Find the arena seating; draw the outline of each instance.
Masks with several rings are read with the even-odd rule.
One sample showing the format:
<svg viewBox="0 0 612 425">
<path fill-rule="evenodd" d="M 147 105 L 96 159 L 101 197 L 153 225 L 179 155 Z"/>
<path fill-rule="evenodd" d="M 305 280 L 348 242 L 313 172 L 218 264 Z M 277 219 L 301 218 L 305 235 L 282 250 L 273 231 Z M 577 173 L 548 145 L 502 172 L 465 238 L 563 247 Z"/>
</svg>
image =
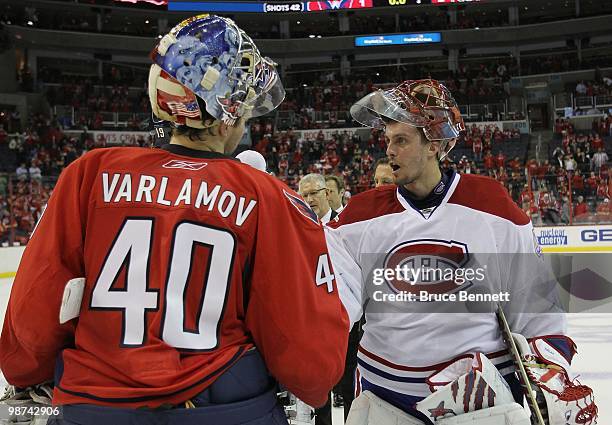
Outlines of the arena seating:
<svg viewBox="0 0 612 425">
<path fill-rule="evenodd" d="M 40 73 L 46 99 L 55 117 L 36 114 L 28 117 L 26 128 L 21 128 L 20 116 L 12 110 L 0 110 L 0 242 L 25 242 L 61 170 L 86 151 L 107 146 L 106 140 L 92 137 L 91 130 L 146 130 L 150 114 L 142 73 L 117 67 L 109 69 L 103 82 L 91 76 L 62 75 L 49 68 L 43 68 Z M 576 131 L 570 121 L 560 118 L 554 127 L 554 137 L 545 156 L 538 161 L 529 157 L 530 137 L 515 130 L 500 128 L 493 124 L 467 123 L 467 131 L 441 166 L 462 172 L 487 175 L 501 182 L 514 200 L 538 224 L 554 224 L 610 221 L 608 159 L 596 167 L 593 158 L 599 147 L 612 154 L 612 115 L 594 119 L 592 131 Z M 345 134 L 343 128 L 360 126 L 352 121 L 348 109 L 355 100 L 369 92 L 390 84 L 377 83 L 357 70 L 351 78 L 341 78 L 332 73 L 312 73 L 309 82 L 290 85 L 300 80 L 297 75 L 288 79 L 287 98 L 276 114 L 252 120 L 250 124 L 252 147 L 265 155 L 270 171 L 294 189 L 302 175 L 312 172 L 338 175 L 344 179 L 347 190 L 354 194 L 372 187 L 373 165 L 377 159 L 385 156 L 385 139 L 378 131 L 372 131 L 368 137 Z M 446 82 L 460 101 L 504 101 L 503 81 L 517 69 L 511 59 L 483 66 L 465 65 L 454 73 L 448 73 Z M 610 92 L 609 85 L 603 80 L 598 83 L 586 80 L 578 90 L 592 96 Z M 338 128 L 337 134 L 321 131 L 314 136 L 298 137 L 296 129 L 306 130 Z M 151 146 L 151 137 L 131 139 L 130 145 Z M 567 169 L 565 161 L 568 156 L 576 156 L 575 169 Z M 475 115 L 474 119 L 486 119 L 485 115 Z"/>
</svg>

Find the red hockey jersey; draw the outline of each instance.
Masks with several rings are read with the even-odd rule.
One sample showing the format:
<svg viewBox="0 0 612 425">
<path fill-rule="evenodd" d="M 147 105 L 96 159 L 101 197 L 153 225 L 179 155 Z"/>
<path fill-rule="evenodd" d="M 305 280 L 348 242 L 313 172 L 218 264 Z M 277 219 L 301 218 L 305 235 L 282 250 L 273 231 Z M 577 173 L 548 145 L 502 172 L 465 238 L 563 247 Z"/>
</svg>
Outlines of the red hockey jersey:
<svg viewBox="0 0 612 425">
<path fill-rule="evenodd" d="M 202 391 L 254 345 L 259 349 L 271 373 L 299 398 L 312 405 L 321 405 L 343 372 L 349 326 L 346 312 L 339 299 L 321 224 L 300 197 L 274 178 L 221 154 L 197 151 L 169 144 L 165 149 L 117 148 L 94 150 L 66 168 L 24 253 L 11 294 L 0 342 L 0 366 L 10 384 L 28 386 L 52 379 L 56 358 L 61 354 L 63 374 L 53 396 L 56 404 L 82 403 L 130 407 L 181 403 Z M 87 278 L 79 318 L 60 326 L 58 319 L 65 283 L 76 276 Z"/>
</svg>

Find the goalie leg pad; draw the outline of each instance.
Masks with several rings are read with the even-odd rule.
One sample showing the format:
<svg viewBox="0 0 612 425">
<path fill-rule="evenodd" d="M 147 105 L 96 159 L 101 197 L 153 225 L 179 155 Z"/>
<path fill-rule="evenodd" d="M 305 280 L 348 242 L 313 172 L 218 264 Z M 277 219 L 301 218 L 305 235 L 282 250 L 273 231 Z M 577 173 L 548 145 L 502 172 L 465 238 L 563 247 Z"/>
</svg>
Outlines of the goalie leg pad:
<svg viewBox="0 0 612 425">
<path fill-rule="evenodd" d="M 531 425 L 529 413 L 523 407 L 516 403 L 512 403 L 496 406 L 490 408 L 474 411 L 464 414 L 448 418 L 442 419 L 436 422 L 436 425 L 499 425 Z"/>
<path fill-rule="evenodd" d="M 457 417 L 471 412 L 515 403 L 510 387 L 498 370 L 484 354 L 476 353 L 470 356 L 460 358 L 429 377 L 427 381 L 433 393 L 416 404 L 416 408 L 433 422 L 449 417 Z"/>
<path fill-rule="evenodd" d="M 370 391 L 363 391 L 353 402 L 345 425 L 424 425 L 426 424 L 378 397 Z"/>
</svg>

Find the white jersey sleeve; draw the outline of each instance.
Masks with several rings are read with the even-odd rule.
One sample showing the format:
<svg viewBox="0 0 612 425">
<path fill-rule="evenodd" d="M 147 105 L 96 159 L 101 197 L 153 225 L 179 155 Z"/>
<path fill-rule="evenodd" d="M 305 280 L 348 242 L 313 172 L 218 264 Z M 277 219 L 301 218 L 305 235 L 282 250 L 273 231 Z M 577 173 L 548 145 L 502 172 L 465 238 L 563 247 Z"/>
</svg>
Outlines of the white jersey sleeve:
<svg viewBox="0 0 612 425">
<path fill-rule="evenodd" d="M 506 281 L 501 283 L 510 294 L 510 303 L 507 313 L 509 324 L 513 332 L 520 333 L 528 338 L 545 335 L 566 335 L 566 318 L 561 305 L 558 292 L 559 286 L 552 271 L 546 263 L 534 235 L 532 223 L 520 226 L 516 225 L 514 231 L 506 235 L 507 246 L 502 250 L 513 254 L 501 254 L 502 274 Z"/>
<path fill-rule="evenodd" d="M 361 267 L 346 246 L 341 234 L 341 230 L 325 227 L 326 241 L 334 270 L 338 287 L 340 298 L 344 306 L 348 313 L 351 324 L 361 319 L 363 312 L 363 284 Z"/>
</svg>

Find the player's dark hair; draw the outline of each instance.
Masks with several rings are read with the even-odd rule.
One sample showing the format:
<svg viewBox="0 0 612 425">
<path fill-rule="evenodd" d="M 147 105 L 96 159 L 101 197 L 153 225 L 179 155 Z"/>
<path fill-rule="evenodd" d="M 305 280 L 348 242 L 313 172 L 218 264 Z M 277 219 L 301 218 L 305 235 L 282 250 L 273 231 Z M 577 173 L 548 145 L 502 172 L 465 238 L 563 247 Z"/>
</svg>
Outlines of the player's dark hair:
<svg viewBox="0 0 612 425">
<path fill-rule="evenodd" d="M 329 175 L 325 177 L 326 184 L 328 181 L 332 181 L 336 184 L 338 191 L 338 193 L 341 194 L 345 187 L 343 179 L 342 179 L 337 176 L 333 175 Z"/>
<path fill-rule="evenodd" d="M 215 136 L 211 128 L 206 128 L 202 129 L 185 126 L 179 126 L 174 128 L 172 134 L 179 136 L 186 136 L 192 141 L 196 142 L 205 138 L 206 135 Z"/>
</svg>

